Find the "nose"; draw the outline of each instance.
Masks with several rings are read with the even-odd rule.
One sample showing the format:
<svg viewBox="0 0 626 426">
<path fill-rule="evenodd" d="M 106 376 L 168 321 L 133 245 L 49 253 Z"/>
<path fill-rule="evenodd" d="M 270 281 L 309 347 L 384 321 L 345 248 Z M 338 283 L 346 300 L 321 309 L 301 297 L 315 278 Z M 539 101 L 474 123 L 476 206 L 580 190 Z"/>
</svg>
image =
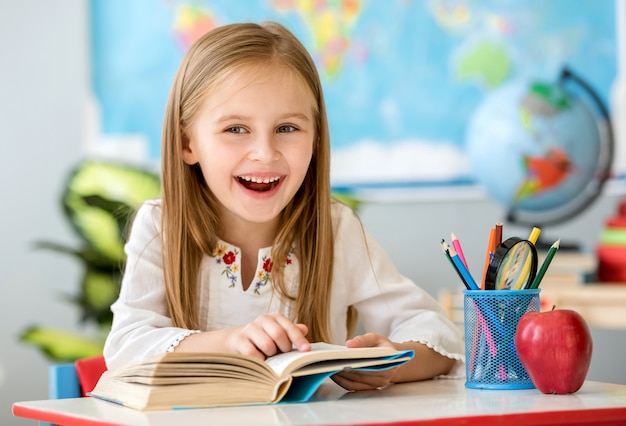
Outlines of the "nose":
<svg viewBox="0 0 626 426">
<path fill-rule="evenodd" d="M 276 135 L 273 133 L 269 133 L 257 134 L 253 140 L 249 155 L 249 158 L 256 161 L 267 163 L 275 161 L 279 158 L 280 152 L 275 139 Z"/>
</svg>

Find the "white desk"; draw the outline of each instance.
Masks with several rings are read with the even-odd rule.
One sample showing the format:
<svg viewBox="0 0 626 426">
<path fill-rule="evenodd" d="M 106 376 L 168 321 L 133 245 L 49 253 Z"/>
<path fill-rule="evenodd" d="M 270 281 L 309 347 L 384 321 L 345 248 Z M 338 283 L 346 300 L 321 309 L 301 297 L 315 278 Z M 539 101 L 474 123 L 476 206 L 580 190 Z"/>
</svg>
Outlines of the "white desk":
<svg viewBox="0 0 626 426">
<path fill-rule="evenodd" d="M 324 383 L 313 399 L 307 403 L 165 411 L 142 412 L 91 398 L 18 402 L 13 405 L 13 415 L 43 421 L 68 425 L 116 425 L 120 424 L 169 426 L 174 425 L 343 425 L 352 424 L 371 425 L 392 424 L 405 426 L 423 424 L 442 425 L 451 423 L 482 426 L 523 424 L 528 425 L 564 424 L 581 425 L 626 425 L 626 386 L 587 381 L 577 393 L 569 395 L 545 395 L 536 390 L 505 390 L 501 391 L 465 389 L 463 380 L 431 380 L 423 382 L 393 385 L 383 390 L 347 393 L 332 382 Z"/>
</svg>

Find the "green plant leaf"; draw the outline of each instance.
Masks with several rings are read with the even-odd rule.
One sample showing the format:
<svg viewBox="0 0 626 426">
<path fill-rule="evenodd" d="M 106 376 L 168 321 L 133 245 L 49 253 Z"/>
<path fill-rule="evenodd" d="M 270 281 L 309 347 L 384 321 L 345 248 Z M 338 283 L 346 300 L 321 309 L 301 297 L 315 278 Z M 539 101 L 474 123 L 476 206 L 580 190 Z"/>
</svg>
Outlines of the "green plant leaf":
<svg viewBox="0 0 626 426">
<path fill-rule="evenodd" d="M 88 269 L 83 282 L 83 288 L 86 304 L 97 309 L 104 309 L 109 310 L 110 306 L 116 299 L 119 293 L 120 285 L 120 274 L 112 274 L 92 269 Z"/>
<path fill-rule="evenodd" d="M 120 269 L 120 261 L 111 259 L 102 255 L 102 253 L 98 252 L 91 248 L 77 249 L 53 242 L 45 241 L 38 241 L 33 245 L 37 249 L 41 249 L 53 251 L 59 253 L 66 254 L 77 258 L 86 264 L 87 266 L 104 270 L 112 270 Z"/>
<path fill-rule="evenodd" d="M 55 362 L 72 362 L 78 359 L 94 356 L 101 354 L 103 349 L 103 340 L 86 337 L 79 334 L 52 328 L 34 326 L 25 330 L 20 336 L 20 341 L 34 346 L 42 351 L 46 357 Z"/>
<path fill-rule="evenodd" d="M 119 294 L 121 279 L 121 270 L 104 271 L 92 268 L 88 268 L 84 275 L 79 296 L 74 301 L 82 308 L 82 322 L 94 321 L 102 327 L 110 327 L 112 320 L 112 313 L 109 306 L 114 302 Z"/>
<path fill-rule="evenodd" d="M 89 246 L 108 259 L 119 262 L 124 260 L 123 246 L 124 242 L 124 233 L 129 215 L 145 200 L 160 196 L 160 180 L 158 175 L 147 170 L 121 164 L 98 161 L 86 161 L 74 170 L 69 177 L 63 197 L 64 209 L 74 229 Z"/>
<path fill-rule="evenodd" d="M 120 234 L 116 219 L 109 213 L 98 208 L 90 208 L 85 206 L 76 212 L 72 218 L 73 225 L 81 230 L 83 236 L 91 247 L 98 252 L 103 257 L 113 262 L 119 262 L 124 259 L 123 244 L 123 240 Z"/>
<path fill-rule="evenodd" d="M 81 321 L 95 323 L 101 336 L 106 336 L 110 330 L 112 319 L 110 306 L 119 294 L 122 272 L 126 261 L 123 249 L 126 228 L 132 213 L 146 200 L 160 196 L 160 180 L 158 175 L 148 170 L 123 164 L 98 161 L 84 161 L 70 173 L 62 198 L 64 212 L 72 227 L 82 240 L 81 248 L 73 248 L 63 244 L 46 241 L 36 241 L 35 247 L 75 257 L 84 265 L 84 274 L 77 294 L 64 295 L 64 300 L 73 304 L 81 310 Z M 70 332 L 52 328 L 35 326 L 26 329 L 19 338 L 22 342 L 35 346 L 53 362 L 66 362 L 102 353 L 104 337 L 94 339 Z"/>
</svg>

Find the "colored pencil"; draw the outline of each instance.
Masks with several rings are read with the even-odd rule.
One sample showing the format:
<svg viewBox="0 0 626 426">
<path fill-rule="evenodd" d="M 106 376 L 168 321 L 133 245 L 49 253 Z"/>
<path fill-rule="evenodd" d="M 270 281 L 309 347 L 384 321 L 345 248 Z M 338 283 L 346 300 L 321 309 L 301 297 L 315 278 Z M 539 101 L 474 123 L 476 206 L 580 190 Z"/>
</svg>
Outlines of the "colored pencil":
<svg viewBox="0 0 626 426">
<path fill-rule="evenodd" d="M 530 289 L 537 289 L 539 286 L 553 258 L 559 248 L 560 244 L 560 239 L 553 243 L 548 252 L 537 274 L 530 287 Z"/>
<path fill-rule="evenodd" d="M 462 248 L 458 239 L 454 232 L 452 232 L 451 235 L 451 240 L 452 246 L 455 250 L 456 251 L 467 270 L 469 271 L 469 267 L 463 252 Z"/>
<path fill-rule="evenodd" d="M 486 289 L 486 276 L 488 268 L 490 262 L 494 252 L 495 236 L 495 228 L 491 228 L 489 234 L 488 242 L 485 255 L 483 275 L 482 284 L 482 290 Z"/>
<path fill-rule="evenodd" d="M 461 260 L 456 252 L 453 247 L 449 247 L 447 251 L 450 256 L 460 275 L 463 277 L 464 281 L 471 290 L 480 290 L 480 288 Z"/>
<path fill-rule="evenodd" d="M 531 243 L 536 244 L 541 231 L 539 228 L 535 227 L 534 226 L 528 238 L 528 241 L 533 242 Z"/>
<path fill-rule="evenodd" d="M 444 253 L 450 262 L 453 268 L 458 275 L 467 290 L 472 290 L 472 289 L 469 284 L 452 259 L 450 255 L 449 250 L 450 246 L 446 243 L 444 239 L 442 239 L 441 242 L 442 249 Z"/>
<path fill-rule="evenodd" d="M 502 237 L 503 225 L 500 221 L 495 224 L 495 240 L 494 244 L 495 248 L 499 247 L 502 242 Z"/>
<path fill-rule="evenodd" d="M 476 302 L 473 298 L 472 301 L 474 304 L 475 311 L 478 322 L 482 330 L 489 348 L 492 357 L 495 357 L 497 354 L 497 347 L 491 334 L 491 332 L 487 323 L 480 311 L 480 310 L 476 304 Z"/>
</svg>

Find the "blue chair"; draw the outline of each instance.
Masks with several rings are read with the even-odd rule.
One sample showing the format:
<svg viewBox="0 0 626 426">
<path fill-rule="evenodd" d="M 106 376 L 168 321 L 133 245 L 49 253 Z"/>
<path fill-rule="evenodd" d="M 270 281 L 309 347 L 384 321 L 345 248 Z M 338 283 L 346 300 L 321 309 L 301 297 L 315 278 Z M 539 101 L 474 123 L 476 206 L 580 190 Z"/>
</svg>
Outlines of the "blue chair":
<svg viewBox="0 0 626 426">
<path fill-rule="evenodd" d="M 77 398 L 86 396 L 94 387 L 101 375 L 107 369 L 103 355 L 78 360 L 73 363 L 55 364 L 49 366 L 49 399 Z M 47 423 L 40 423 L 41 426 L 48 425 L 53 426 Z"/>
<path fill-rule="evenodd" d="M 74 363 L 68 363 L 64 364 L 55 364 L 49 366 L 48 377 L 49 381 L 48 386 L 48 395 L 49 399 L 59 399 L 80 397 L 80 386 Z"/>
<path fill-rule="evenodd" d="M 49 368 L 49 398 L 52 399 L 83 397 L 94 388 L 101 375 L 107 369 L 103 355 L 80 359 L 72 363 L 51 365 Z"/>
</svg>

